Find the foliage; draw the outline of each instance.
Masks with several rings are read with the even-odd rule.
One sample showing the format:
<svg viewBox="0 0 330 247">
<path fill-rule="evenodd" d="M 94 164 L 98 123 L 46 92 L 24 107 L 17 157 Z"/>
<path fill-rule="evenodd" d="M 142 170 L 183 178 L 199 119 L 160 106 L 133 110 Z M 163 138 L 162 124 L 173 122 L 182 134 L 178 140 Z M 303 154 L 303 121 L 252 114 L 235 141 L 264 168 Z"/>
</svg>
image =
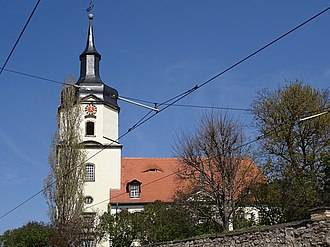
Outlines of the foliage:
<svg viewBox="0 0 330 247">
<path fill-rule="evenodd" d="M 56 246 L 68 246 L 77 245 L 81 238 L 82 221 L 81 217 L 83 205 L 83 194 L 84 168 L 83 164 L 85 156 L 81 148 L 80 126 L 81 114 L 81 110 L 79 104 L 79 99 L 73 86 L 63 88 L 61 96 L 61 104 L 59 108 L 58 118 L 58 130 L 54 138 L 49 160 L 50 166 L 50 172 L 45 184 L 45 194 L 49 207 L 51 221 L 54 227 L 54 234 L 52 237 L 52 243 Z"/>
<path fill-rule="evenodd" d="M 330 206 L 330 154 L 329 154 L 322 156 L 322 166 L 323 168 L 321 172 L 322 172 L 324 179 L 321 180 L 319 188 L 321 200 L 323 206 Z"/>
<path fill-rule="evenodd" d="M 168 241 L 177 239 L 181 239 L 210 232 L 205 231 L 211 227 L 200 223 L 199 223 L 197 219 L 191 215 L 183 208 L 175 204 L 167 204 L 160 202 L 156 202 L 145 206 L 144 211 L 132 213 L 129 213 L 126 209 L 115 215 L 107 213 L 102 216 L 97 230 L 100 235 L 100 239 L 105 234 L 109 235 L 112 241 L 112 246 L 115 247 L 129 246 L 134 240 L 138 240 L 143 244 L 147 244 L 164 241 Z"/>
<path fill-rule="evenodd" d="M 267 166 L 269 182 L 267 185 L 263 185 L 255 190 L 256 194 L 257 202 L 264 215 L 269 215 L 265 222 L 276 223 L 290 221 L 307 217 L 309 209 L 322 204 L 322 199 L 320 195 L 320 189 L 326 178 L 326 167 L 322 157 L 329 153 L 330 149 L 330 118 L 329 114 L 301 122 L 298 121 L 303 117 L 310 116 L 325 111 L 329 104 L 329 92 L 314 89 L 310 86 L 296 81 L 282 88 L 275 90 L 265 90 L 260 92 L 253 105 L 253 109 L 258 128 L 260 133 L 263 137 L 261 143 L 261 152 L 263 157 L 267 159 Z M 273 212 L 273 217 L 269 214 Z"/>
<path fill-rule="evenodd" d="M 49 237 L 52 229 L 49 226 L 42 223 L 34 222 L 30 222 L 25 225 L 19 228 L 13 230 L 9 230 L 4 233 L 0 238 L 0 246 L 7 247 L 45 247 L 50 246 L 50 241 Z"/>
<path fill-rule="evenodd" d="M 144 242 L 149 243 L 179 239 L 190 237 L 194 233 L 196 222 L 182 207 L 175 205 L 164 204 L 160 202 L 157 202 L 146 206 L 143 215 L 144 225 L 149 227 L 143 228 L 144 236 Z"/>
<path fill-rule="evenodd" d="M 119 213 L 111 216 L 111 213 L 106 213 L 100 218 L 100 222 L 97 228 L 96 232 L 100 239 L 105 235 L 108 235 L 111 240 L 112 246 L 115 247 L 130 246 L 134 239 L 139 239 L 141 236 L 141 227 L 142 225 L 141 220 L 142 218 L 140 213 L 136 213 L 132 214 L 127 211 L 128 210 L 124 210 Z"/>
<path fill-rule="evenodd" d="M 256 219 L 253 213 L 251 214 L 250 218 L 247 218 L 245 214 L 243 209 L 239 208 L 241 209 L 236 210 L 235 215 L 233 221 L 233 223 L 234 229 L 238 229 L 250 227 L 257 224 Z"/>
<path fill-rule="evenodd" d="M 194 135 L 181 137 L 176 146 L 176 152 L 181 164 L 180 177 L 189 185 L 182 188 L 181 194 L 186 202 L 186 206 L 203 222 L 214 222 L 224 230 L 229 230 L 230 221 L 233 217 L 242 200 L 248 195 L 248 188 L 261 179 L 260 175 L 251 158 L 248 158 L 249 150 L 247 145 L 244 145 L 244 137 L 240 125 L 235 121 L 225 116 L 211 114 L 203 116 L 198 131 Z"/>
</svg>

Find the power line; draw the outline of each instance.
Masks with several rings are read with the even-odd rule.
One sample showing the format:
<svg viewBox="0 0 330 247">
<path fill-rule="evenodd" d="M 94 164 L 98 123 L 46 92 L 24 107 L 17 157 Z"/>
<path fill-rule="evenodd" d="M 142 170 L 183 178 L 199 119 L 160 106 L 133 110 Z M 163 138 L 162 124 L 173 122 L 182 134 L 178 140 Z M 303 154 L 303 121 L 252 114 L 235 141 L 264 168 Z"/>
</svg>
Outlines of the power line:
<svg viewBox="0 0 330 247">
<path fill-rule="evenodd" d="M 165 107 L 161 109 L 157 112 L 148 117 L 146 116 L 139 120 L 137 124 L 135 124 L 130 128 L 115 141 L 117 142 L 128 134 L 154 117 L 161 112 L 172 106 L 177 102 L 181 100 L 202 87 L 208 84 L 217 78 L 236 67 L 242 63 L 253 57 L 262 51 L 275 43 L 279 41 L 291 33 L 297 30 L 318 17 L 328 11 L 330 7 L 327 8 L 319 12 L 310 18 L 291 29 L 287 32 L 274 39 L 270 42 L 255 51 L 227 68 L 221 72 L 210 78 L 200 84 L 197 84 L 191 88 L 159 104 L 159 106 L 165 105 Z M 4 214 L 0 218 L 1 219 L 3 218 L 31 200 L 45 190 L 45 188 L 23 201 L 15 207 Z M 108 146 L 113 144 L 113 142 L 110 144 L 105 146 L 99 151 L 87 159 L 88 160 L 97 155 L 104 150 Z M 253 143 L 259 140 L 254 140 L 248 143 Z M 55 183 L 57 181 L 53 181 L 49 186 Z M 63 176 L 65 176 L 70 173 L 68 173 Z M 78 166 L 83 165 L 82 163 Z"/>
<path fill-rule="evenodd" d="M 18 70 L 7 69 L 3 69 L 4 71 L 20 75 L 31 78 L 36 79 L 43 80 L 49 82 L 56 83 L 54 84 L 67 85 L 73 85 L 71 84 L 70 84 L 62 82 L 55 80 L 40 76 L 24 72 L 16 71 Z M 4 68 L 3 66 L 2 68 Z"/>
<path fill-rule="evenodd" d="M 147 186 L 152 184 L 169 177 L 173 175 L 179 174 L 177 173 L 180 171 L 176 171 L 171 173 L 156 179 L 149 182 L 145 184 L 143 184 L 142 183 L 141 188 L 145 188 Z M 84 209 L 92 208 L 96 206 L 109 201 L 110 199 L 108 198 L 104 200 L 89 206 Z M 121 193 L 113 197 L 112 198 L 112 199 L 117 198 L 121 196 L 126 194 L 128 192 L 124 192 L 122 193 Z"/>
<path fill-rule="evenodd" d="M 199 105 L 185 104 L 174 104 L 171 106 L 180 107 L 193 108 L 208 109 L 221 110 L 225 110 L 242 111 L 251 112 L 252 110 L 248 108 L 238 108 L 232 107 L 212 106 Z M 29 73 L 19 71 L 11 69 L 4 69 L 4 71 L 12 73 L 31 78 L 45 81 L 55 83 L 53 84 L 66 85 L 71 86 L 72 84 L 67 83 L 48 78 L 41 76 Z M 121 94 L 122 97 L 140 102 L 156 105 L 160 105 L 160 103 L 155 102 L 148 100 L 139 99 L 132 97 L 122 96 Z M 168 103 L 162 103 L 162 105 L 168 105 Z"/>
<path fill-rule="evenodd" d="M 8 63 L 18 44 L 28 25 L 38 6 L 41 0 L 38 0 L 35 5 L 26 22 L 18 37 L 13 46 L 2 67 L 0 71 L 0 76 Z"/>
<path fill-rule="evenodd" d="M 184 104 L 173 104 L 172 106 L 178 107 L 193 108 L 207 109 L 224 110 L 243 111 L 250 112 L 253 110 L 249 108 L 239 108 L 231 107 L 213 106 L 202 105 Z M 140 102 L 157 105 L 160 105 L 159 101 L 158 103 L 146 100 L 138 99 L 137 98 L 122 96 L 128 99 L 133 100 Z M 168 103 L 164 103 L 161 105 L 169 105 Z"/>
<path fill-rule="evenodd" d="M 314 15 L 308 19 L 297 25 L 293 28 L 281 35 L 269 42 L 265 45 L 243 58 L 239 60 L 238 61 L 219 73 L 210 78 L 198 85 L 198 84 L 193 87 L 190 89 L 171 98 L 170 100 L 178 98 L 184 96 L 183 98 L 195 91 L 208 84 L 214 80 L 221 76 L 227 72 L 233 69 L 242 63 L 248 60 L 267 48 L 284 38 L 290 34 L 304 26 L 326 12 L 329 11 L 330 7 L 328 7 Z M 168 104 L 168 101 L 163 102 Z"/>
<path fill-rule="evenodd" d="M 246 108 L 239 108 L 229 107 L 211 106 L 201 105 L 183 104 L 175 104 L 172 106 L 177 107 L 193 108 L 206 109 L 223 110 L 239 111 L 252 112 L 252 109 Z"/>
<path fill-rule="evenodd" d="M 268 131 L 265 133 L 256 137 L 256 138 L 246 142 L 234 148 L 232 151 L 235 151 L 242 148 L 246 146 L 248 146 L 261 140 L 267 137 L 276 131 L 279 131 L 285 128 L 286 130 L 288 124 L 292 122 L 291 120 L 287 120 L 289 121 L 280 124 L 273 129 Z M 181 170 L 177 170 L 177 171 L 171 173 L 164 176 L 151 181 L 147 183 L 141 185 L 141 187 L 145 187 L 159 181 L 182 172 Z M 126 194 L 128 192 L 123 192 L 111 198 L 107 197 L 107 199 L 101 201 L 87 207 L 85 209 L 92 208 L 98 205 L 109 201 L 112 199 L 114 199 Z M 325 107 L 324 109 L 317 110 L 309 112 L 306 114 L 310 114 L 322 111 L 322 110 L 326 111 L 330 108 L 329 107 Z M 215 157 L 215 156 L 206 159 L 205 161 L 209 160 Z M 297 120 L 296 124 L 300 124 L 300 120 Z"/>
<path fill-rule="evenodd" d="M 200 105 L 182 104 L 173 104 L 172 106 L 178 107 L 195 108 L 206 109 L 225 110 L 242 111 L 251 112 L 252 110 L 248 108 L 239 108 L 231 107 L 211 106 Z M 55 83 L 55 84 L 71 86 L 72 84 L 67 83 L 44 77 L 38 75 L 30 74 L 32 73 L 21 72 L 16 70 L 10 69 L 4 69 L 4 71 L 24 76 L 35 79 L 42 80 L 49 82 Z M 155 105 L 160 105 L 160 103 L 156 103 L 151 101 L 140 99 L 139 99 L 132 97 L 122 96 L 122 97 L 140 102 L 142 102 Z M 164 103 L 161 105 L 169 105 L 165 103 Z"/>
<path fill-rule="evenodd" d="M 202 87 L 208 84 L 217 78 L 221 76 L 227 72 L 233 69 L 239 65 L 253 57 L 262 51 L 269 47 L 300 28 L 312 21 L 321 15 L 325 13 L 330 10 L 330 6 L 321 11 L 304 21 L 288 31 L 269 42 L 265 45 L 243 58 L 239 60 L 238 61 L 221 72 L 203 82 L 199 84 L 197 84 L 191 88 L 175 96 L 174 96 L 167 100 L 159 104 L 159 106 L 165 105 L 165 107 L 161 109 L 157 112 L 146 118 L 142 121 L 139 122 L 133 129 L 137 128 L 154 117 L 161 112 L 172 106 L 176 103 Z"/>
<path fill-rule="evenodd" d="M 221 106 L 213 106 L 203 105 L 183 104 L 173 104 L 171 105 L 175 107 L 196 108 L 205 109 L 224 110 L 241 111 L 252 112 L 252 109 L 248 108 L 225 107 Z M 56 84 L 63 85 L 72 86 L 72 84 L 59 81 L 41 76 L 29 73 L 17 71 L 18 70 L 8 69 L 4 69 L 4 71 L 24 76 L 35 79 L 43 80 L 49 82 L 55 83 Z M 157 105 L 161 104 L 158 102 L 147 100 L 140 99 L 133 97 L 124 96 L 120 95 L 123 97 L 132 100 L 149 104 Z M 162 103 L 162 105 L 168 105 L 168 103 Z M 152 111 L 147 114 L 145 115 L 149 115 Z M 141 118 L 143 119 L 147 116 L 145 116 Z"/>
</svg>

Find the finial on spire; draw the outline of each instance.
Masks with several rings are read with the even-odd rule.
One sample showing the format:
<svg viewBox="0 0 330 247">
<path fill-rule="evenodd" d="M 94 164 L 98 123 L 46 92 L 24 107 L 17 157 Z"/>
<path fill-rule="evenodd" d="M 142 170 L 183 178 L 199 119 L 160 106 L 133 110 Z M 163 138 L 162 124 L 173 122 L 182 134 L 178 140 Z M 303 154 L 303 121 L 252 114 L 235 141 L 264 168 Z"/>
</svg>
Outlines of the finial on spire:
<svg viewBox="0 0 330 247">
<path fill-rule="evenodd" d="M 93 19 L 93 14 L 92 13 L 94 6 L 94 1 L 92 0 L 89 1 L 89 6 L 86 10 L 88 13 L 89 18 L 91 14 Z"/>
<path fill-rule="evenodd" d="M 93 13 L 88 13 L 88 22 L 89 20 L 88 31 L 87 42 L 85 50 L 83 53 L 94 54 L 98 56 L 100 56 L 96 50 L 96 49 L 94 41 L 93 23 L 94 16 Z"/>
<path fill-rule="evenodd" d="M 119 107 L 117 103 L 118 93 L 115 89 L 108 86 L 104 84 L 100 77 L 99 68 L 99 64 L 101 59 L 101 55 L 97 52 L 94 41 L 93 24 L 93 20 L 94 16 L 92 12 L 94 7 L 94 0 L 89 0 L 89 6 L 86 10 L 88 14 L 88 26 L 87 43 L 85 49 L 80 56 L 80 76 L 76 84 L 79 86 L 79 97 L 83 98 L 93 94 L 98 100 L 118 111 L 119 111 Z"/>
<path fill-rule="evenodd" d="M 91 12 L 93 8 L 93 0 L 90 0 L 90 5 L 88 9 L 87 8 L 88 16 L 88 30 L 86 46 L 85 50 L 84 50 L 80 56 L 81 66 L 80 78 L 79 78 L 78 82 L 81 83 L 85 82 L 92 83 L 102 84 L 103 83 L 99 75 L 99 62 L 101 59 L 101 55 L 97 52 L 94 41 L 93 22 L 94 14 Z"/>
</svg>

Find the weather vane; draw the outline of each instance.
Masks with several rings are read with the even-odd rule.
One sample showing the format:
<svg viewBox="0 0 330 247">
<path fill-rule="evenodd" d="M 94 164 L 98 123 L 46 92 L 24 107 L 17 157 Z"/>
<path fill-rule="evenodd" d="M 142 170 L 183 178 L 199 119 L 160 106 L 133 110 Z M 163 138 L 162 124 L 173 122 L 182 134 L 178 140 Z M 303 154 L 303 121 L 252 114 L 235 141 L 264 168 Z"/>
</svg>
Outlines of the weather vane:
<svg viewBox="0 0 330 247">
<path fill-rule="evenodd" d="M 94 6 L 94 0 L 89 0 L 89 5 L 87 9 L 85 10 L 89 13 L 87 14 L 92 14 L 92 13 Z"/>
</svg>

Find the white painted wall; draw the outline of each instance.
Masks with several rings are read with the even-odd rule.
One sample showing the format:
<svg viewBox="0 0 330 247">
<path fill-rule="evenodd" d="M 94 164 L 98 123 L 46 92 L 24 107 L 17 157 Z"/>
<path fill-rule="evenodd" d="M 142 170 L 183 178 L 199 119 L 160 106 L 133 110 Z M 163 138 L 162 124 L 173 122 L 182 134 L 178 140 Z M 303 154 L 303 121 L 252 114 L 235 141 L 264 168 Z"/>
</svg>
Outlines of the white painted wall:
<svg viewBox="0 0 330 247">
<path fill-rule="evenodd" d="M 136 204 L 138 205 L 121 206 L 117 206 L 119 207 L 113 206 L 111 207 L 111 211 L 110 211 L 112 215 L 113 215 L 122 211 L 123 210 L 129 210 L 127 211 L 131 213 L 140 212 L 144 210 L 144 205 L 140 204 Z"/>
<path fill-rule="evenodd" d="M 94 201 L 90 204 L 85 204 L 85 212 L 94 212 L 97 214 L 97 218 L 108 211 L 108 206 L 110 195 L 110 189 L 120 189 L 121 180 L 121 146 L 115 143 L 111 143 L 111 148 L 108 147 L 104 149 L 98 147 L 86 145 L 84 149 L 87 158 L 92 157 L 87 162 L 95 165 L 95 182 L 84 182 L 84 196 L 91 196 Z M 118 113 L 116 110 L 102 104 L 96 104 L 92 98 L 90 103 L 93 103 L 97 107 L 96 118 L 85 118 L 85 107 L 89 103 L 82 103 L 81 109 L 82 111 L 82 116 L 80 128 L 81 130 L 83 142 L 90 141 L 94 141 L 108 146 L 111 142 L 103 137 L 104 136 L 116 141 L 118 137 Z M 95 136 L 86 136 L 85 127 L 87 121 L 93 121 L 95 124 Z M 97 245 L 99 247 L 109 247 L 109 241 L 106 237 L 102 242 Z"/>
<path fill-rule="evenodd" d="M 108 210 L 108 201 L 105 200 L 109 199 L 110 189 L 120 189 L 121 167 L 121 146 L 113 142 L 110 149 L 109 147 L 103 149 L 99 147 L 97 148 L 86 145 L 84 149 L 89 163 L 93 163 L 95 166 L 95 182 L 85 182 L 84 187 L 84 195 L 93 197 L 93 203 L 85 206 L 88 207 L 85 212 L 96 212 L 101 215 Z M 82 141 L 94 141 L 106 145 L 110 144 L 112 142 L 102 137 L 105 136 L 114 140 L 118 139 L 118 112 L 111 108 L 102 104 L 95 104 L 91 99 L 91 102 L 97 107 L 96 118 L 86 118 L 85 107 L 89 103 L 82 103 L 82 116 L 81 125 Z M 85 136 L 85 130 L 86 122 L 91 121 L 95 122 L 95 136 Z M 93 207 L 91 205 L 101 203 Z M 99 203 L 104 200 L 105 202 Z"/>
<path fill-rule="evenodd" d="M 84 195 L 93 197 L 94 201 L 91 205 L 109 199 L 110 188 L 113 189 L 120 189 L 120 177 L 121 169 L 120 171 L 121 155 L 121 149 L 122 148 L 118 147 L 114 149 L 104 149 L 102 152 L 101 149 L 86 149 L 87 157 L 90 157 L 95 154 L 98 153 L 97 155 L 88 161 L 89 162 L 95 164 L 95 182 L 85 182 L 84 187 Z M 107 211 L 109 200 L 102 203 L 92 208 L 94 209 L 89 208 L 86 212 L 97 212 L 101 214 Z"/>
<path fill-rule="evenodd" d="M 85 118 L 86 113 L 85 112 L 85 107 L 89 103 L 82 103 L 82 116 L 81 125 L 82 141 L 96 141 L 103 144 L 107 144 L 110 142 L 106 139 L 102 137 L 105 136 L 116 141 L 118 137 L 118 112 L 114 109 L 113 109 L 108 106 L 101 104 L 94 104 L 97 108 L 97 113 L 95 114 L 96 118 Z M 85 136 L 85 124 L 89 121 L 95 122 L 95 136 L 93 137 L 89 136 Z M 93 103 L 92 99 L 90 103 Z"/>
</svg>

